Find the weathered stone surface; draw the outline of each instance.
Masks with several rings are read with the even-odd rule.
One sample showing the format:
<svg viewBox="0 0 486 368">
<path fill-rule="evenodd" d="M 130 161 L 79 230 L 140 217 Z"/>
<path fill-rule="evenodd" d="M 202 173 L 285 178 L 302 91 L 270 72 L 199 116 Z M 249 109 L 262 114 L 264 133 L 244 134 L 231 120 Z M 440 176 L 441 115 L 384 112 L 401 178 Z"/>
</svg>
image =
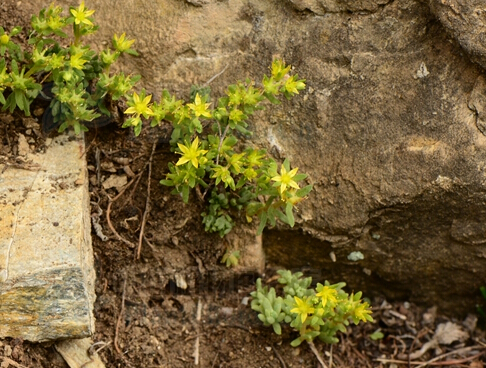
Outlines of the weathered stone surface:
<svg viewBox="0 0 486 368">
<path fill-rule="evenodd" d="M 85 160 L 81 155 L 84 148 L 84 139 L 62 135 L 53 139 L 44 154 L 27 154 L 26 164 L 21 167 L 7 163 L 0 166 L 0 336 L 20 337 L 32 341 L 39 341 L 70 337 L 83 337 L 91 335 L 94 329 L 92 310 L 94 299 L 94 273 L 90 233 L 89 200 Z"/>
<path fill-rule="evenodd" d="M 390 2 L 390 0 L 288 0 L 297 10 L 302 11 L 308 10 L 318 15 L 323 15 L 328 13 L 351 12 L 375 12 L 379 10 L 381 6 Z"/>
<path fill-rule="evenodd" d="M 430 7 L 432 11 L 453 36 L 456 38 L 469 55 L 473 61 L 478 63 L 484 68 L 486 68 L 486 8 L 483 0 L 430 0 Z"/>
<path fill-rule="evenodd" d="M 128 71 L 142 74 L 145 87 L 158 96 L 164 87 L 182 97 L 188 97 L 190 84 L 202 84 L 227 67 L 211 84 L 215 96 L 223 94 L 226 86 L 238 79 L 259 78 L 267 71 L 273 57 L 283 57 L 307 81 L 308 89 L 298 97 L 252 118 L 251 127 L 255 133 L 249 144 L 263 145 L 277 158 L 288 158 L 302 172 L 307 172 L 315 190 L 303 204 L 297 218 L 299 230 L 277 238 L 269 231 L 264 239 L 269 262 L 295 268 L 309 265 L 324 278 L 345 279 L 352 288 L 363 288 L 365 292 L 407 298 L 427 304 L 436 303 L 443 309 L 461 311 L 473 309 L 478 288 L 486 278 L 484 241 L 485 232 L 486 138 L 484 134 L 484 83 L 481 68 L 471 62 L 464 49 L 480 62 L 482 50 L 479 45 L 483 19 L 476 11 L 479 1 L 438 1 L 430 3 L 413 0 L 378 1 L 282 0 L 210 0 L 194 3 L 178 0 L 161 0 L 154 2 L 120 0 L 115 9 L 111 0 L 96 1 L 96 16 L 102 26 L 96 39 L 108 41 L 113 33 L 128 32 L 128 36 L 138 40 L 135 46 L 142 55 L 137 59 L 123 59 Z M 347 259 L 348 253 L 360 250 L 365 259 L 354 264 Z M 468 22 L 456 23 L 463 16 L 471 21 L 471 28 L 460 30 Z M 458 41 L 440 23 L 451 29 Z M 337 259 L 332 263 L 330 251 Z"/>
</svg>

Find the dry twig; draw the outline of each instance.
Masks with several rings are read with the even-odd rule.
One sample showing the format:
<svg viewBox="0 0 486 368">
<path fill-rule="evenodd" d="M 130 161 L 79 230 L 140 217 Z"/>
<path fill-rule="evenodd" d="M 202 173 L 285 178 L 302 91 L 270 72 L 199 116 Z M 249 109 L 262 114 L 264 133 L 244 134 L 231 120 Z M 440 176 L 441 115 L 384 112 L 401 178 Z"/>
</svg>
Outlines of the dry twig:
<svg viewBox="0 0 486 368">
<path fill-rule="evenodd" d="M 275 354 L 279 360 L 282 366 L 282 368 L 287 368 L 286 364 L 282 357 L 277 350 L 272 344 L 271 346 Z"/>
<path fill-rule="evenodd" d="M 196 340 L 195 345 L 195 350 L 193 355 L 194 357 L 194 361 L 195 365 L 199 365 L 199 349 L 200 345 L 199 330 L 199 326 L 201 318 L 202 312 L 202 303 L 200 299 L 198 299 L 197 310 L 196 316 L 197 326 L 196 328 L 197 332 Z"/>
<path fill-rule="evenodd" d="M 314 341 L 307 341 L 307 342 L 311 349 L 314 354 L 323 368 L 328 368 L 324 361 L 323 360 L 313 342 Z"/>
<path fill-rule="evenodd" d="M 116 348 L 117 353 L 122 354 L 122 352 L 118 345 L 119 328 L 124 314 L 125 304 L 126 287 L 127 281 L 127 274 L 125 274 L 122 296 L 121 306 L 115 329 L 114 344 L 115 350 Z"/>
<path fill-rule="evenodd" d="M 150 194 L 152 165 L 153 157 L 155 150 L 157 141 L 155 141 L 152 146 L 152 151 L 148 163 L 148 172 L 147 191 L 146 204 L 144 212 L 142 218 L 141 227 L 139 237 L 139 241 L 136 254 L 136 260 L 140 259 L 140 254 L 144 236 L 144 232 L 148 214 L 150 211 L 151 206 L 150 201 Z"/>
<path fill-rule="evenodd" d="M 219 357 L 219 351 L 218 351 L 215 357 L 211 366 L 211 368 L 214 368 L 218 357 Z"/>
<path fill-rule="evenodd" d="M 29 368 L 25 366 L 18 363 L 11 359 L 7 357 L 4 357 L 0 356 L 0 360 L 1 359 L 5 362 L 3 363 L 7 363 L 7 366 L 5 367 L 9 367 L 9 365 L 11 365 L 17 368 Z M 4 366 L 3 364 L 2 362 L 2 366 Z"/>
<path fill-rule="evenodd" d="M 461 364 L 477 358 L 484 354 L 486 351 L 483 346 L 478 345 L 457 349 L 453 351 L 440 355 L 425 362 L 421 361 L 410 361 L 394 359 L 389 359 L 379 358 L 375 360 L 384 363 L 407 364 L 412 365 L 417 367 L 414 368 L 422 368 L 428 366 L 444 366 Z M 460 354 L 477 349 L 483 349 L 480 353 L 465 358 L 442 361 L 438 361 L 448 356 L 455 354 Z"/>
<path fill-rule="evenodd" d="M 109 201 L 106 212 L 106 216 L 108 225 L 115 236 L 121 241 L 133 248 L 136 246 L 131 242 L 122 237 L 115 229 L 111 221 L 111 216 L 110 218 L 112 204 L 126 191 L 128 187 L 130 187 L 137 178 L 138 176 L 142 174 L 143 173 L 140 173 L 129 182 L 114 198 L 111 198 L 103 189 L 102 192 L 108 197 Z"/>
</svg>

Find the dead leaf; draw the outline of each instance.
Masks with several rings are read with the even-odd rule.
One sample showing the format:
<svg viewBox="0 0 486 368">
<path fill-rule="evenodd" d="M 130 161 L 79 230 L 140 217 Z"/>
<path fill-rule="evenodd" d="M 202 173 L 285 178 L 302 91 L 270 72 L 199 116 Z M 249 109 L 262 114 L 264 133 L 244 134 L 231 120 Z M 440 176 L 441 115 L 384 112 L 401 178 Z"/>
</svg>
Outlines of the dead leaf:
<svg viewBox="0 0 486 368">
<path fill-rule="evenodd" d="M 414 360 L 420 357 L 424 354 L 429 350 L 435 348 L 439 346 L 439 344 L 445 345 L 449 345 L 456 341 L 463 342 L 469 338 L 469 333 L 465 331 L 461 326 L 451 322 L 445 322 L 447 323 L 442 323 L 437 326 L 435 333 L 431 340 L 425 343 L 420 350 L 416 351 L 410 355 L 410 359 Z"/>
<path fill-rule="evenodd" d="M 436 331 L 433 338 L 437 340 L 439 344 L 445 345 L 449 345 L 456 341 L 463 342 L 469 338 L 469 333 L 462 328 L 461 326 L 451 322 L 445 322 L 447 323 L 442 323 L 437 326 Z"/>
</svg>

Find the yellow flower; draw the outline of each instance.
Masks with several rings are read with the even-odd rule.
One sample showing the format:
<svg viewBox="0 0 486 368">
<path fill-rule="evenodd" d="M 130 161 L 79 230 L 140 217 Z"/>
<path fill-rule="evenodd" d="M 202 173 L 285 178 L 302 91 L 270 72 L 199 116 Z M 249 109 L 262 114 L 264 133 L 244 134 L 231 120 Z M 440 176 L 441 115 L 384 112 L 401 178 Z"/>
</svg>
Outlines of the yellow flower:
<svg viewBox="0 0 486 368">
<path fill-rule="evenodd" d="M 305 199 L 307 197 L 298 197 L 300 196 L 296 195 L 297 191 L 296 189 L 292 189 L 287 192 L 288 194 L 285 199 L 286 203 L 290 203 L 294 206 Z"/>
<path fill-rule="evenodd" d="M 316 296 L 321 298 L 323 308 L 324 307 L 325 307 L 328 302 L 335 304 L 337 303 L 337 297 L 336 299 L 337 292 L 335 289 L 328 287 L 330 286 L 322 286 L 322 285 L 318 284 L 317 290 L 319 290 L 321 285 L 322 287 L 322 288 L 316 295 Z"/>
<path fill-rule="evenodd" d="M 365 302 L 356 307 L 353 313 L 354 317 L 365 322 L 369 321 L 373 321 L 373 319 L 371 316 L 372 311 L 369 308 L 369 306 L 367 302 Z"/>
<path fill-rule="evenodd" d="M 62 55 L 54 54 L 53 53 L 49 62 L 49 66 L 53 69 L 57 69 L 61 68 L 64 64 L 64 56 Z"/>
<path fill-rule="evenodd" d="M 4 34 L 0 36 L 0 44 L 3 45 L 7 45 L 9 41 L 9 36 L 6 34 Z"/>
<path fill-rule="evenodd" d="M 125 110 L 124 114 L 136 114 L 137 117 L 143 116 L 146 117 L 153 115 L 153 112 L 149 106 L 148 106 L 151 100 L 152 95 L 145 96 L 143 91 L 141 95 L 143 99 L 143 101 L 140 97 L 135 91 L 133 94 L 133 102 L 129 101 L 128 103 L 130 107 Z"/>
<path fill-rule="evenodd" d="M 209 118 L 211 118 L 211 113 L 207 110 L 210 105 L 210 103 L 203 103 L 199 94 L 200 93 L 197 93 L 194 102 L 194 104 L 187 104 L 188 107 L 192 110 L 193 110 L 196 117 L 203 116 Z"/>
<path fill-rule="evenodd" d="M 304 300 L 303 300 L 296 296 L 294 296 L 294 299 L 297 305 L 298 306 L 290 310 L 291 313 L 295 313 L 299 315 L 300 315 L 301 321 L 303 324 L 307 318 L 308 315 L 314 313 L 315 310 L 312 305 L 308 303 L 309 298 L 304 298 Z"/>
<path fill-rule="evenodd" d="M 290 93 L 296 94 L 300 93 L 297 91 L 305 88 L 305 83 L 301 80 L 297 80 L 295 79 L 295 75 L 293 75 L 286 80 L 285 85 L 285 90 Z"/>
<path fill-rule="evenodd" d="M 113 44 L 116 50 L 120 52 L 124 52 L 130 49 L 130 48 L 135 41 L 136 40 L 127 40 L 125 39 L 126 35 L 127 34 L 123 33 L 118 38 L 116 34 L 115 34 L 113 38 Z"/>
<path fill-rule="evenodd" d="M 83 53 L 81 52 L 71 56 L 71 58 L 69 62 L 71 67 L 77 69 L 81 70 L 83 69 L 83 65 L 89 60 L 82 59 L 83 55 Z"/>
<path fill-rule="evenodd" d="M 184 164 L 190 161 L 194 167 L 198 169 L 199 163 L 199 156 L 205 154 L 208 150 L 199 150 L 199 140 L 197 136 L 189 147 L 189 145 L 186 146 L 179 143 L 178 144 L 179 149 L 182 151 L 182 156 L 175 165 L 178 166 Z"/>
<path fill-rule="evenodd" d="M 288 186 L 296 189 L 300 189 L 297 183 L 293 180 L 292 179 L 296 174 L 299 168 L 295 168 L 288 172 L 287 171 L 283 164 L 281 167 L 281 171 L 280 175 L 274 176 L 271 180 L 276 182 L 278 184 L 279 182 L 279 190 L 281 195 L 284 193 Z"/>
<path fill-rule="evenodd" d="M 225 185 L 225 188 L 229 186 L 230 186 L 231 189 L 235 190 L 235 185 L 234 180 L 228 168 L 219 166 L 213 169 L 214 173 L 211 177 L 216 179 L 216 185 L 220 183 L 222 180 Z"/>
<path fill-rule="evenodd" d="M 75 24 L 78 25 L 82 23 L 92 26 L 93 26 L 93 23 L 87 18 L 90 16 L 96 11 L 92 10 L 85 10 L 85 6 L 84 1 L 82 1 L 78 9 L 74 9 L 74 8 L 70 9 L 71 14 L 73 15 Z"/>
</svg>

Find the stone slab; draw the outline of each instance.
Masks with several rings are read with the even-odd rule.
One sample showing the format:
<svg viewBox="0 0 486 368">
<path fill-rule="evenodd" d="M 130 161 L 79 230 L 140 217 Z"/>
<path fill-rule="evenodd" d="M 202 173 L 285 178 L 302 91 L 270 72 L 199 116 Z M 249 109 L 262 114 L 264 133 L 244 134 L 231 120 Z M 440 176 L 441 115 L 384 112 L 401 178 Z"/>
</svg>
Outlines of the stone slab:
<svg viewBox="0 0 486 368">
<path fill-rule="evenodd" d="M 60 353 L 70 368 L 106 368 L 96 351 L 104 348 L 105 345 L 94 344 L 88 337 L 83 339 L 74 339 L 59 341 L 55 346 L 56 350 Z"/>
<path fill-rule="evenodd" d="M 93 258 L 90 233 L 89 198 L 86 162 L 84 156 L 84 138 L 61 135 L 49 141 L 45 153 L 35 154 L 28 153 L 25 158 L 28 164 L 21 167 L 7 163 L 0 164 L 0 337 L 19 337 L 31 341 L 43 341 L 64 338 L 80 338 L 89 336 L 94 332 L 93 303 L 95 298 Z"/>
</svg>

